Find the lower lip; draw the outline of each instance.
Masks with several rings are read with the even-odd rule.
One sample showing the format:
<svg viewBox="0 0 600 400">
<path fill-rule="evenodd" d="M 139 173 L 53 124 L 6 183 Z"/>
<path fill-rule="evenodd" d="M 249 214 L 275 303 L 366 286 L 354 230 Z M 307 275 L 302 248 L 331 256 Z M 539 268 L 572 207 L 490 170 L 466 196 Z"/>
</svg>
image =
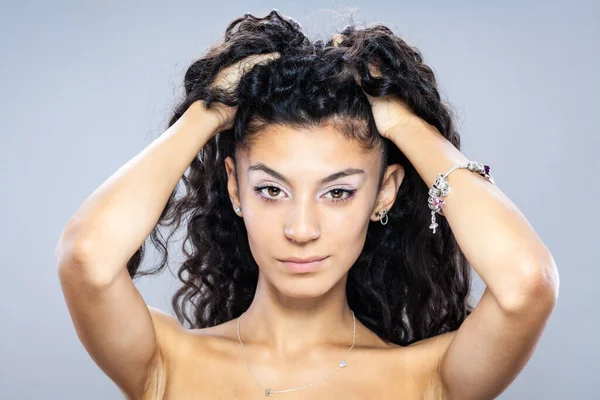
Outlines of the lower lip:
<svg viewBox="0 0 600 400">
<path fill-rule="evenodd" d="M 327 258 L 327 257 L 321 260 L 303 263 L 286 261 L 283 262 L 288 270 L 293 273 L 305 273 L 314 272 Z"/>
</svg>

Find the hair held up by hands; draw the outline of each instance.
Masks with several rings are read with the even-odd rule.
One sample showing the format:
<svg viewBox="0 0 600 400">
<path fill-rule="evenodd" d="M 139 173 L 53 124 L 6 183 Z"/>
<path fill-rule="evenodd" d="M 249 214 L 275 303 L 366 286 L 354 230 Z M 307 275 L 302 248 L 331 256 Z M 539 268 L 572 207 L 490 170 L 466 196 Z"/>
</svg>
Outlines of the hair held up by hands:
<svg viewBox="0 0 600 400">
<path fill-rule="evenodd" d="M 238 317 L 249 307 L 256 289 L 258 267 L 251 253 L 243 220 L 235 214 L 227 192 L 227 176 L 224 164 L 226 156 L 235 159 L 236 151 L 251 146 L 253 135 L 268 123 L 308 128 L 327 123 L 332 124 L 346 137 L 357 140 L 363 147 L 381 149 L 384 164 L 398 163 L 404 167 L 405 175 L 394 204 L 388 212 L 389 224 L 370 223 L 362 252 L 348 273 L 347 298 L 358 319 L 385 340 L 403 345 L 457 329 L 473 309 L 470 300 L 471 270 L 445 219 L 440 220 L 439 234 L 431 235 L 428 228 L 431 215 L 427 206 L 428 188 L 405 156 L 387 139 L 377 133 L 367 96 L 397 96 L 419 117 L 433 126 L 458 149 L 461 145 L 449 108 L 441 99 L 433 72 L 423 61 L 421 53 L 383 25 L 360 28 L 350 24 L 328 40 L 310 41 L 298 23 L 274 10 L 262 18 L 247 14 L 232 21 L 226 30 L 223 39 L 190 65 L 184 76 L 185 96 L 175 109 L 168 126 L 173 125 L 195 101 L 202 101 L 208 109 L 222 105 L 231 107 L 233 120 L 205 144 L 181 180 L 186 190 L 180 197 L 174 190 L 149 238 L 163 256 L 159 266 L 148 271 L 140 270 L 145 244 L 128 261 L 128 271 L 132 277 L 161 273 L 168 261 L 168 241 L 182 223 L 186 223 L 186 235 L 182 248 L 186 257 L 177 274 L 184 285 L 175 293 L 172 304 L 179 319 L 188 321 L 193 328 L 213 326 Z M 172 228 L 165 240 L 160 228 Z"/>
</svg>

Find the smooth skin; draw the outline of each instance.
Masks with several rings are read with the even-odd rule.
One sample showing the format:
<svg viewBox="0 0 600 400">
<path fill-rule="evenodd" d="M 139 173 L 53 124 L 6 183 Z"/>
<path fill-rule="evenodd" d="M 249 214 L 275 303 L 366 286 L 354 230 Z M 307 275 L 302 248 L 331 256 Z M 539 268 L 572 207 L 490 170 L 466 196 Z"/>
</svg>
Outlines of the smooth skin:
<svg viewBox="0 0 600 400">
<path fill-rule="evenodd" d="M 181 118 L 148 146 L 121 167 L 95 190 L 79 208 L 65 226 L 55 251 L 60 282 L 67 305 L 79 338 L 94 361 L 119 387 L 128 398 L 139 399 L 156 389 L 147 387 L 150 378 L 162 363 L 170 336 L 180 325 L 178 321 L 164 313 L 148 308 L 126 271 L 126 263 L 140 247 L 154 228 L 173 190 L 202 147 L 217 133 L 227 128 L 235 111 L 219 103 L 208 111 L 199 100 L 191 105 Z M 215 83 L 226 89 L 230 88 L 248 67 L 278 57 L 277 53 L 260 56 L 252 56 L 226 69 Z"/>
<path fill-rule="evenodd" d="M 403 169 L 397 165 L 387 166 L 382 190 L 376 191 L 378 152 L 365 152 L 328 126 L 302 131 L 272 125 L 262 132 L 251 150 L 240 155 L 236 172 L 230 159 L 226 160 L 232 208 L 243 207 L 239 214 L 247 228 L 251 250 L 259 266 L 259 283 L 254 301 L 242 318 L 240 329 L 250 367 L 264 386 L 277 390 L 307 385 L 334 370 L 352 342 L 352 321 L 344 291 L 347 272 L 361 250 L 368 223 L 379 223 L 375 211 L 390 210 L 403 179 Z M 145 304 L 126 271 L 126 262 L 152 231 L 174 187 L 200 149 L 213 135 L 231 125 L 236 109 L 220 105 L 209 111 L 196 101 L 173 126 L 103 183 L 83 204 L 65 228 L 57 249 L 60 282 L 80 340 L 98 365 L 130 399 L 265 398 L 242 360 L 236 333 L 237 318 L 212 328 L 185 330 L 175 318 Z M 558 291 L 558 275 L 551 255 L 513 204 L 499 190 L 471 172 L 459 170 L 449 178 L 453 191 L 443 209 L 463 251 L 488 287 L 476 309 L 458 330 L 403 347 L 385 343 L 357 320 L 357 344 L 348 357 L 348 366 L 312 388 L 280 395 L 291 399 L 310 398 L 492 399 L 511 383 L 530 357 L 554 305 Z M 463 155 L 396 98 L 369 98 L 379 133 L 393 141 L 404 152 L 429 186 L 437 173 L 465 159 Z M 328 255 L 320 270 L 301 276 L 290 274 L 279 261 L 282 257 Z M 364 170 L 321 185 L 321 178 L 349 168 Z M 236 85 L 240 65 L 224 73 L 223 85 Z M 356 190 L 348 201 L 334 202 L 349 195 L 344 190 Z M 249 62 L 267 61 L 270 56 L 256 57 Z M 286 177 L 285 181 L 268 172 L 273 170 Z"/>
</svg>

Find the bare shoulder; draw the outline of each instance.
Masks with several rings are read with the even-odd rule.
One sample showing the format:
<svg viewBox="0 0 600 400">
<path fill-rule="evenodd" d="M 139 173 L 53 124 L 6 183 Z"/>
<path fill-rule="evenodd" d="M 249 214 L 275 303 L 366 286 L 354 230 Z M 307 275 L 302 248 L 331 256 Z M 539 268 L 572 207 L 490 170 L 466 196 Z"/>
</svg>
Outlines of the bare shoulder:
<svg viewBox="0 0 600 400">
<path fill-rule="evenodd" d="M 153 322 L 155 322 L 159 325 L 155 328 L 159 328 L 169 330 L 173 330 L 178 331 L 176 330 L 184 329 L 180 323 L 177 318 L 157 308 L 148 305 L 147 307 L 150 312 Z"/>
<path fill-rule="evenodd" d="M 413 373 L 424 394 L 424 399 L 429 400 L 439 400 L 443 399 L 441 379 L 439 372 L 440 362 L 448 347 L 454 338 L 456 331 L 452 331 L 412 343 L 408 346 L 399 348 L 403 352 L 403 356 L 397 358 L 401 363 L 400 368 L 405 368 Z"/>
<path fill-rule="evenodd" d="M 420 356 L 424 357 L 428 360 L 438 361 L 448 347 L 455 335 L 457 331 L 452 331 L 415 342 L 406 347 L 408 349 L 412 349 L 415 353 L 419 353 Z"/>
<path fill-rule="evenodd" d="M 157 308 L 147 306 L 153 322 L 155 331 L 156 333 L 160 351 L 163 357 L 173 351 L 174 347 L 179 345 L 181 340 L 187 331 L 181 324 L 177 318 Z"/>
<path fill-rule="evenodd" d="M 184 327 L 177 318 L 159 309 L 148 306 L 154 325 L 157 337 L 159 350 L 147 383 L 144 399 L 160 399 L 169 397 L 170 387 L 175 386 L 181 386 L 182 382 L 191 382 L 198 381 L 191 376 L 187 378 L 187 373 L 182 366 L 198 367 L 197 363 L 210 364 L 204 361 L 211 360 L 215 357 L 225 358 L 229 347 L 226 343 L 231 331 L 232 321 L 205 328 L 189 329 Z"/>
<path fill-rule="evenodd" d="M 185 337 L 186 330 L 181 324 L 177 318 L 155 307 L 147 306 L 151 316 L 157 338 L 158 350 L 154 361 L 149 373 L 144 392 L 144 399 L 148 399 L 163 398 L 167 382 L 168 372 L 172 363 L 173 357 L 178 351 L 178 347 L 182 345 L 182 341 Z"/>
</svg>

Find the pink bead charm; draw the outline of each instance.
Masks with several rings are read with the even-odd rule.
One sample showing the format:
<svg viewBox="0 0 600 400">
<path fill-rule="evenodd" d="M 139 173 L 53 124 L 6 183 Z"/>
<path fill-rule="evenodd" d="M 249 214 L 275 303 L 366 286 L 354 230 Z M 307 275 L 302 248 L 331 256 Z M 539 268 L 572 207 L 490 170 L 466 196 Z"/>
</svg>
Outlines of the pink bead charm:
<svg viewBox="0 0 600 400">
<path fill-rule="evenodd" d="M 444 201 L 439 197 L 435 197 L 432 202 L 433 206 L 437 208 L 437 209 L 441 209 L 443 207 L 444 203 Z"/>
</svg>

